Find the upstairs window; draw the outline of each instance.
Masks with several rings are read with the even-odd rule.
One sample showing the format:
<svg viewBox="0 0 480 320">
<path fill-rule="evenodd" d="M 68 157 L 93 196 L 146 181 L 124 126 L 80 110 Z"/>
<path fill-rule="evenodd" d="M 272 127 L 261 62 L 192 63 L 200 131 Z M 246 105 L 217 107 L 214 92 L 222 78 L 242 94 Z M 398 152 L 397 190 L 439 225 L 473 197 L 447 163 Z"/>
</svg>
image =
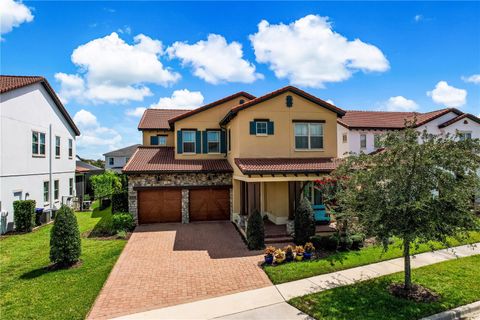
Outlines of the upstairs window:
<svg viewBox="0 0 480 320">
<path fill-rule="evenodd" d="M 157 135 L 155 136 L 151 136 L 150 139 L 150 144 L 153 145 L 166 146 L 166 143 L 167 137 L 163 135 Z"/>
<path fill-rule="evenodd" d="M 218 131 L 209 131 L 208 130 L 207 135 L 208 153 L 219 153 L 220 151 L 220 132 Z"/>
<path fill-rule="evenodd" d="M 472 139 L 472 132 L 459 132 L 458 135 L 459 133 L 459 138 L 461 141 L 469 139 Z"/>
<path fill-rule="evenodd" d="M 367 145 L 367 138 L 366 134 L 360 134 L 360 148 L 362 149 L 366 149 Z"/>
<path fill-rule="evenodd" d="M 43 194 L 44 202 L 47 203 L 49 202 L 49 181 L 44 181 L 43 186 Z"/>
<path fill-rule="evenodd" d="M 61 138 L 58 136 L 56 136 L 55 139 L 55 156 L 58 158 L 60 158 L 60 150 Z"/>
<path fill-rule="evenodd" d="M 265 121 L 260 121 L 256 122 L 256 135 L 267 135 L 268 131 L 267 130 L 267 122 Z"/>
<path fill-rule="evenodd" d="M 59 200 L 59 180 L 54 180 L 54 200 Z"/>
<path fill-rule="evenodd" d="M 73 141 L 74 140 L 70 139 L 68 141 L 68 154 L 69 158 L 72 158 L 73 156 Z"/>
<path fill-rule="evenodd" d="M 33 131 L 32 134 L 32 155 L 37 156 L 45 156 L 45 152 L 46 148 L 45 143 L 45 133 Z"/>
<path fill-rule="evenodd" d="M 323 149 L 323 124 L 319 123 L 295 123 L 295 148 L 299 150 L 316 150 Z"/>
<path fill-rule="evenodd" d="M 114 165 L 114 159 L 115 158 L 111 157 L 107 160 L 109 160 L 109 165 L 112 166 Z"/>
<path fill-rule="evenodd" d="M 183 153 L 195 153 L 196 151 L 195 147 L 196 143 L 196 131 L 182 131 L 183 145 Z"/>
</svg>

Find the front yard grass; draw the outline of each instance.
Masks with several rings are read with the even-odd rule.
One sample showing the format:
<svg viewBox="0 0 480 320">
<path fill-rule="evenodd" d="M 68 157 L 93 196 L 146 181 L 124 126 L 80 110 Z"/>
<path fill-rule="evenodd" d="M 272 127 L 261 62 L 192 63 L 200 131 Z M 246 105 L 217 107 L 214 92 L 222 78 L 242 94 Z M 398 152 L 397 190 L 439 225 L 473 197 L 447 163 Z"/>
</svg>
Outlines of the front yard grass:
<svg viewBox="0 0 480 320">
<path fill-rule="evenodd" d="M 0 240 L 0 314 L 2 319 L 84 319 L 126 243 L 126 240 L 111 239 L 85 238 L 86 234 L 111 220 L 111 208 L 101 211 L 95 206 L 93 212 L 80 212 L 76 214 L 82 236 L 82 253 L 80 258 L 82 263 L 79 267 L 63 270 L 49 271 L 44 268 L 50 264 L 49 257 L 49 244 L 51 225 L 44 226 L 29 234 L 12 235 Z"/>
<path fill-rule="evenodd" d="M 309 277 L 333 272 L 386 260 L 402 257 L 401 241 L 397 240 L 389 247 L 388 252 L 383 252 L 383 248 L 378 245 L 369 246 L 357 251 L 337 252 L 323 259 L 301 262 L 286 263 L 276 266 L 265 266 L 264 269 L 272 282 L 276 284 L 297 280 Z M 468 238 L 464 241 L 460 242 L 454 239 L 449 240 L 451 246 L 480 242 L 480 232 L 470 232 Z M 414 254 L 430 251 L 432 247 L 426 244 L 422 244 L 411 252 Z M 433 249 L 440 249 L 444 247 L 439 243 L 432 243 Z"/>
<path fill-rule="evenodd" d="M 403 282 L 403 272 L 351 285 L 292 299 L 289 303 L 304 312 L 317 319 L 374 319 L 378 320 L 385 319 L 417 319 L 480 300 L 480 277 L 477 272 L 480 268 L 480 255 L 453 260 L 420 268 L 414 270 L 412 279 L 414 283 L 420 284 L 440 294 L 440 299 L 433 303 L 420 303 L 394 297 L 386 289 L 391 282 Z"/>
</svg>

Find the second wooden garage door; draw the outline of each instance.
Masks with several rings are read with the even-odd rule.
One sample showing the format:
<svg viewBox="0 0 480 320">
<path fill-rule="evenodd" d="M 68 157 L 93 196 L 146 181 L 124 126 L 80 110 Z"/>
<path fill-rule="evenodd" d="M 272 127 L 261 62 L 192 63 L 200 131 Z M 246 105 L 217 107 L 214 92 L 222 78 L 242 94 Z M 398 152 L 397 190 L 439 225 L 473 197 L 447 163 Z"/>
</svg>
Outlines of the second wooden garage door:
<svg viewBox="0 0 480 320">
<path fill-rule="evenodd" d="M 155 189 L 153 190 L 144 190 L 138 191 L 138 215 L 140 224 L 166 222 L 181 222 L 181 189 Z"/>
<path fill-rule="evenodd" d="M 189 195 L 189 209 L 190 221 L 198 221 L 221 220 L 229 220 L 230 216 L 230 192 L 228 188 L 223 189 L 191 189 Z"/>
</svg>

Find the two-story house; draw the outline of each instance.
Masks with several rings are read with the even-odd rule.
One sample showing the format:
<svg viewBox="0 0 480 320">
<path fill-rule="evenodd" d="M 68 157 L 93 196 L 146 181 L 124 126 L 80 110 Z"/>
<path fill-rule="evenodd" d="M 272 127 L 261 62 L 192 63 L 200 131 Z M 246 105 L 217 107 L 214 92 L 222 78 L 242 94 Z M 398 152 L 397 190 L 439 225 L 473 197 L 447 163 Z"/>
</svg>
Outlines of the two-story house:
<svg viewBox="0 0 480 320">
<path fill-rule="evenodd" d="M 135 151 L 140 144 L 136 144 L 108 152 L 102 155 L 105 157 L 105 169 L 114 171 L 121 174 L 121 171 L 124 166 L 132 156 Z"/>
<path fill-rule="evenodd" d="M 0 203 L 1 211 L 8 212 L 7 221 L 9 231 L 13 228 L 14 215 L 13 210 L 13 200 L 35 199 L 37 208 L 57 208 L 75 194 L 75 156 L 76 150 L 75 139 L 80 133 L 74 122 L 45 78 L 36 76 L 0 76 Z"/>
<path fill-rule="evenodd" d="M 447 108 L 426 113 L 410 112 L 359 111 L 347 111 L 344 117 L 338 120 L 338 131 L 337 135 L 338 143 L 338 157 L 344 157 L 351 153 L 371 153 L 375 151 L 379 148 L 379 139 L 382 134 L 392 130 L 400 130 L 405 128 L 405 121 L 416 121 L 416 130 L 421 131 L 425 130 L 429 133 L 437 135 L 445 134 L 455 135 L 457 132 L 466 138 L 480 138 L 480 119 L 474 115 L 461 112 L 460 110 L 452 108 Z"/>
<path fill-rule="evenodd" d="M 233 220 L 241 223 L 254 210 L 258 210 L 267 216 L 272 223 L 282 225 L 292 218 L 301 183 L 310 182 L 331 171 L 337 166 L 337 119 L 346 113 L 342 110 L 295 87 L 289 86 L 256 98 L 245 92 L 240 92 L 191 111 L 175 110 L 147 109 L 137 128 L 143 132 L 143 145 L 138 148 L 123 170 L 129 177 L 129 199 L 130 209 L 139 223 L 168 222 L 182 222 L 210 220 Z M 311 187 L 303 189 L 314 205 L 322 202 L 320 192 Z"/>
</svg>

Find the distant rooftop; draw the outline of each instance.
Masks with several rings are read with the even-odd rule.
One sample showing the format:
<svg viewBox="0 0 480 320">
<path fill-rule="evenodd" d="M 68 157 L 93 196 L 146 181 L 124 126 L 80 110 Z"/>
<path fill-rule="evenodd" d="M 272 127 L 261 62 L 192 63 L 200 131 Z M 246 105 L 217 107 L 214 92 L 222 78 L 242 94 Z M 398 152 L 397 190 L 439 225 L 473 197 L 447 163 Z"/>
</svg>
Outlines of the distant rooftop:
<svg viewBox="0 0 480 320">
<path fill-rule="evenodd" d="M 116 150 L 111 151 L 104 154 L 102 155 L 109 157 L 131 157 L 136 150 L 141 144 L 136 144 L 129 146 Z"/>
</svg>

